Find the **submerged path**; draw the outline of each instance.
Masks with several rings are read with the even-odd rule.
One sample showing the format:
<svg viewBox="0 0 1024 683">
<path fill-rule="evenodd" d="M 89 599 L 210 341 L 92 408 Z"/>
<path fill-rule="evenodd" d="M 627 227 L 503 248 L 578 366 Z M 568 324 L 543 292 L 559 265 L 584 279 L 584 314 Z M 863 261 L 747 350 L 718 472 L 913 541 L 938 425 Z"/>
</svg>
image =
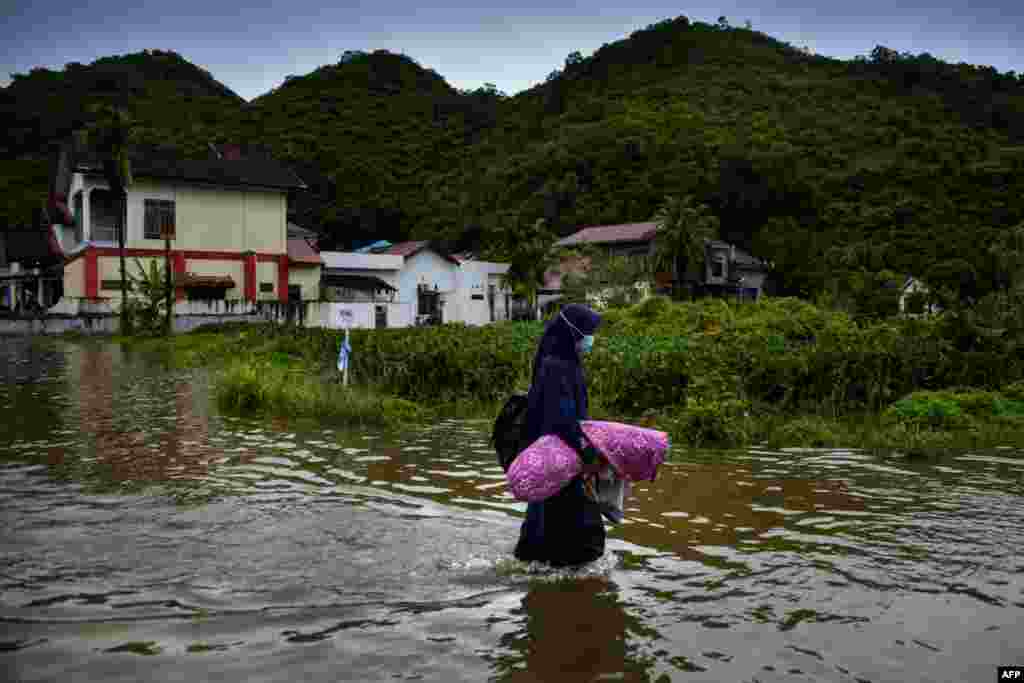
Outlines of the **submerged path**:
<svg viewBox="0 0 1024 683">
<path fill-rule="evenodd" d="M 205 373 L 167 370 L 111 345 L 15 342 L 0 350 L 0 519 L 0 679 L 18 681 L 340 680 L 919 681 L 992 680 L 997 665 L 1024 662 L 1020 626 L 1024 621 L 1024 452 L 1014 448 L 952 453 L 938 461 L 911 461 L 895 453 L 818 449 L 675 452 L 655 483 L 638 486 L 625 524 L 612 530 L 607 557 L 582 573 L 548 573 L 510 559 L 523 505 L 509 498 L 486 438 L 486 423 L 450 421 L 401 434 L 314 423 L 221 416 L 211 406 Z"/>
</svg>

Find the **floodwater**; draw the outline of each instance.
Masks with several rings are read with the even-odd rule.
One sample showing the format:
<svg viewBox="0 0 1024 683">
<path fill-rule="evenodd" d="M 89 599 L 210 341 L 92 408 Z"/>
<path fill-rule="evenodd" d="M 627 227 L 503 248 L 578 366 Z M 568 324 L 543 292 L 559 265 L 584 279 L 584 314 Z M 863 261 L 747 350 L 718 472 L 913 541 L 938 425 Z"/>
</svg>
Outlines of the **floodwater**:
<svg viewBox="0 0 1024 683">
<path fill-rule="evenodd" d="M 486 441 L 487 423 L 450 421 L 399 434 L 297 420 L 262 420 L 221 415 L 209 400 L 209 379 L 204 372 L 171 370 L 110 344 L 5 338 L 0 352 L 0 681 L 339 681 L 989 681 L 999 665 L 1024 664 L 1024 457 L 1021 448 L 949 453 L 938 459 L 912 460 L 899 454 L 827 449 L 700 451 L 676 449 L 654 483 L 639 486 L 627 506 L 627 522 L 611 529 L 606 557 L 582 571 L 554 573 L 510 558 L 524 506 L 511 499 Z"/>
</svg>

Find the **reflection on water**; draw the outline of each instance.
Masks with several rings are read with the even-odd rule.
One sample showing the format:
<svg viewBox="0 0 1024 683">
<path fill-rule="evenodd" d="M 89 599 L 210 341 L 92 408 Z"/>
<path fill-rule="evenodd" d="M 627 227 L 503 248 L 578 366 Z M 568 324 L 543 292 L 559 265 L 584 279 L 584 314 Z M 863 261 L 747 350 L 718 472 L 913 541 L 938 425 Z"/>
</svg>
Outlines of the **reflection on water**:
<svg viewBox="0 0 1024 683">
<path fill-rule="evenodd" d="M 594 680 L 600 677 L 630 681 L 647 680 L 651 662 L 630 652 L 630 636 L 645 636 L 645 627 L 622 602 L 614 586 L 595 578 L 587 578 L 574 581 L 541 581 L 530 587 L 513 613 L 520 618 L 521 627 L 499 639 L 502 646 L 513 653 L 494 657 L 492 663 L 498 681 L 527 681 Z"/>
<path fill-rule="evenodd" d="M 1024 588 L 1022 477 L 1024 462 L 1017 448 L 951 453 L 940 461 L 914 462 L 893 453 L 814 449 L 677 452 L 655 482 L 636 486 L 624 524 L 610 529 L 607 557 L 580 572 L 548 572 L 510 559 L 524 505 L 511 498 L 487 441 L 486 422 L 449 421 L 404 433 L 351 429 L 315 421 L 224 416 L 212 410 L 206 373 L 173 371 L 112 345 L 8 340 L 0 352 L 0 515 L 0 680 L 139 680 L 139 657 L 145 657 L 145 679 L 287 680 L 297 675 L 348 680 L 709 680 L 949 681 L 990 679 L 996 665 L 1024 660 L 1019 633 Z"/>
</svg>

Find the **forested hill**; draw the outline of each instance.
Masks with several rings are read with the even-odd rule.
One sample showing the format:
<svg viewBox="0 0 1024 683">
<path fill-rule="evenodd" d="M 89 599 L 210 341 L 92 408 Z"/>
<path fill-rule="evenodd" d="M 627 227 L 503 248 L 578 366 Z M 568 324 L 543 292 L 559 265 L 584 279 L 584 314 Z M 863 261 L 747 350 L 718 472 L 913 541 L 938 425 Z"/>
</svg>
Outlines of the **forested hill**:
<svg viewBox="0 0 1024 683">
<path fill-rule="evenodd" d="M 505 230 L 517 218 L 526 225 L 541 215 L 563 236 L 581 225 L 649 220 L 666 195 L 690 195 L 714 209 L 726 237 L 775 262 L 788 292 L 811 294 L 837 273 L 853 276 L 888 271 L 921 274 L 937 261 L 965 258 L 980 280 L 993 275 L 988 248 L 996 237 L 1024 218 L 1024 80 L 985 68 L 945 64 L 926 55 L 913 57 L 877 47 L 868 58 L 845 62 L 811 55 L 752 30 L 692 23 L 682 17 L 651 26 L 586 58 L 574 53 L 545 83 L 502 103 L 498 128 L 474 150 L 466 169 L 433 185 L 436 230 L 480 222 L 484 232 Z"/>
<path fill-rule="evenodd" d="M 88 122 L 93 107 L 109 105 L 123 109 L 134 123 L 134 139 L 143 144 L 198 154 L 206 150 L 210 141 L 218 140 L 226 121 L 244 107 L 245 101 L 210 74 L 172 51 L 149 50 L 139 53 L 102 58 L 88 65 L 70 63 L 60 70 L 37 68 L 26 74 L 12 74 L 12 84 L 0 90 L 0 193 L 0 226 L 25 224 L 32 220 L 32 209 L 39 207 L 46 193 L 48 168 L 47 149 L 50 143 Z"/>
<path fill-rule="evenodd" d="M 151 51 L 101 59 L 89 65 L 69 64 L 62 70 L 35 69 L 26 75 L 15 75 L 11 85 L 0 90 L 0 116 L 6 124 L 0 142 L 3 162 L 0 168 L 0 223 L 26 223 L 45 193 L 47 145 L 90 120 L 90 107 L 107 104 L 123 109 L 133 123 L 132 139 L 140 146 L 170 148 L 186 156 L 205 156 L 211 142 L 256 143 L 294 167 L 312 189 L 292 199 L 293 219 L 323 231 L 339 247 L 384 233 L 393 238 L 411 235 L 423 217 L 432 214 L 423 194 L 424 179 L 456 164 L 496 120 L 499 96 L 491 89 L 456 91 L 431 69 L 425 69 L 409 57 L 381 50 L 370 53 L 347 51 L 337 64 L 324 66 L 307 75 L 288 77 L 279 87 L 249 103 L 174 52 Z"/>
<path fill-rule="evenodd" d="M 844 62 L 813 55 L 751 29 L 692 22 L 681 16 L 640 30 L 585 57 L 575 52 L 543 83 L 511 98 L 489 86 L 472 92 L 454 90 L 440 75 L 402 54 L 348 52 L 336 63 L 288 80 L 249 104 L 173 53 L 150 52 L 18 77 L 3 93 L 5 116 L 18 116 L 15 138 L 41 144 L 56 129 L 68 84 L 91 99 L 118 96 L 136 120 L 142 137 L 170 141 L 187 153 L 202 153 L 210 140 L 260 143 L 294 166 L 313 191 L 293 202 L 299 221 L 324 233 L 327 246 L 344 247 L 368 238 L 441 238 L 458 247 L 494 245 L 543 216 L 558 235 L 584 225 L 649 220 L 666 195 L 685 196 L 708 205 L 719 218 L 723 236 L 775 262 L 790 294 L 820 292 L 835 275 L 862 280 L 887 271 L 920 274 L 938 262 L 954 261 L 977 282 L 994 277 L 989 245 L 1024 218 L 1024 79 L 989 68 L 947 64 L 926 55 L 911 56 L 880 47 L 864 58 Z M 100 77 L 91 72 L 107 64 L 136 64 L 132 79 Z"/>
<path fill-rule="evenodd" d="M 27 74 L 14 74 L 10 85 L 0 90 L 0 110 L 5 126 L 0 138 L 0 150 L 5 158 L 37 153 L 51 140 L 86 121 L 90 105 L 105 103 L 122 107 L 137 123 L 139 139 L 185 149 L 198 146 L 197 141 L 217 130 L 226 118 L 244 105 L 245 100 L 205 71 L 172 51 L 148 50 L 143 52 L 99 59 L 88 65 L 68 63 L 63 70 L 34 69 Z"/>
<path fill-rule="evenodd" d="M 288 77 L 279 88 L 249 103 L 235 128 L 245 140 L 267 146 L 280 159 L 293 165 L 312 190 L 294 201 L 296 220 L 325 231 L 328 244 L 341 247 L 382 235 L 396 240 L 412 236 L 434 209 L 422 192 L 426 181 L 454 165 L 471 151 L 482 130 L 494 125 L 497 115 L 498 95 L 486 91 L 460 92 L 450 86 L 441 76 L 408 57 L 381 50 L 370 53 L 347 51 L 337 64 L 325 66 L 305 76 Z"/>
</svg>

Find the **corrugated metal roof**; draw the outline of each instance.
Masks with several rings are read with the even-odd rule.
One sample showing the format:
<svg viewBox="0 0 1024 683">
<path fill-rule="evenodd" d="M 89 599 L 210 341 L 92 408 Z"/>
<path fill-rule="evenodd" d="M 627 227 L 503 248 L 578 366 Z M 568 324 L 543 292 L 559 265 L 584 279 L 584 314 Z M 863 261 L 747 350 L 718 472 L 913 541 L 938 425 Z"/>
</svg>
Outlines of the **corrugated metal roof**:
<svg viewBox="0 0 1024 683">
<path fill-rule="evenodd" d="M 658 230 L 658 223 L 654 222 L 637 223 L 586 227 L 567 237 L 555 242 L 556 247 L 566 247 L 585 243 L 594 244 L 611 244 L 625 242 L 647 242 L 654 239 Z M 764 262 L 738 247 L 735 250 L 735 263 L 740 266 L 761 266 Z M 721 240 L 708 240 L 705 245 L 715 248 L 732 248 L 730 244 Z"/>
<path fill-rule="evenodd" d="M 623 242 L 640 242 L 653 240 L 658 228 L 658 224 L 654 222 L 637 223 L 586 227 L 556 242 L 555 245 L 561 247 L 584 243 L 601 244 Z"/>
</svg>

